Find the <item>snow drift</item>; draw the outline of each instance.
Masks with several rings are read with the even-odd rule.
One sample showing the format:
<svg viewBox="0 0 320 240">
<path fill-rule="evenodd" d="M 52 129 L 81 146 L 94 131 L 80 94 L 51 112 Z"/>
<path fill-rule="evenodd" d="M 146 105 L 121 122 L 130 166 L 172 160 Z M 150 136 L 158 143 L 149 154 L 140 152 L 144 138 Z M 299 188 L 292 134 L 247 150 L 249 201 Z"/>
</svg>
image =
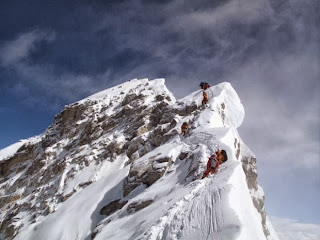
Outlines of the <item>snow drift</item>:
<svg viewBox="0 0 320 240">
<path fill-rule="evenodd" d="M 183 239 L 245 239 L 278 239 L 264 211 L 264 193 L 257 183 L 256 159 L 254 155 L 242 141 L 237 131 L 245 116 L 244 109 L 236 92 L 229 83 L 222 83 L 208 89 L 209 101 L 206 107 L 201 106 L 202 90 L 196 91 L 182 99 L 176 100 L 166 87 L 164 79 L 135 79 L 98 93 L 66 107 L 55 119 L 54 123 L 42 134 L 36 137 L 21 141 L 0 151 L 0 182 L 1 232 L 0 239 Z M 219 148 L 226 149 L 229 160 L 221 166 L 217 174 L 201 179 L 208 157 Z M 191 128 L 187 136 L 180 135 L 180 127 L 183 122 L 188 122 Z"/>
</svg>

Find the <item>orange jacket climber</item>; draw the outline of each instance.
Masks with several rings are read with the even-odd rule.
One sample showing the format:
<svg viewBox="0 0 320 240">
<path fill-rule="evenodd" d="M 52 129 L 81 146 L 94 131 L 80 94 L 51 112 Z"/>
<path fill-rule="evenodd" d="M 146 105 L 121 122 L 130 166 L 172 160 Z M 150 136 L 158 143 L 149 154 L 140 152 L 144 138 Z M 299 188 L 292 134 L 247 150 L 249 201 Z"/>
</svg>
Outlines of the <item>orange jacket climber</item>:
<svg viewBox="0 0 320 240">
<path fill-rule="evenodd" d="M 207 93 L 204 91 L 203 92 L 203 96 L 202 105 L 206 104 L 209 100 L 208 97 Z"/>
<path fill-rule="evenodd" d="M 182 134 L 185 135 L 187 131 L 189 128 L 188 124 L 186 123 L 188 122 L 184 122 L 181 127 Z"/>
</svg>

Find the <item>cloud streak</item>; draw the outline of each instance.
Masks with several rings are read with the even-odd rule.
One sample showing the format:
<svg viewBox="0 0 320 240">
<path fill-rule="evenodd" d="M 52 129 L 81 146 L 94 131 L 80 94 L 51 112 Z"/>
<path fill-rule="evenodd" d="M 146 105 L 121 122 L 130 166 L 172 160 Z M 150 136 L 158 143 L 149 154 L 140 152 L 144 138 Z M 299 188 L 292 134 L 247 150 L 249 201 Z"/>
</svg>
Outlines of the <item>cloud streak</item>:
<svg viewBox="0 0 320 240">
<path fill-rule="evenodd" d="M 13 65 L 22 61 L 26 59 L 32 51 L 36 50 L 36 45 L 41 42 L 45 41 L 49 43 L 54 41 L 55 37 L 55 33 L 47 31 L 37 29 L 30 32 L 23 33 L 18 36 L 15 40 L 5 43 L 3 47 L 1 47 L 0 56 L 1 61 L 2 65 L 7 66 Z"/>
<path fill-rule="evenodd" d="M 314 224 L 312 224 L 302 223 L 297 220 L 291 219 L 279 218 L 275 217 L 271 217 L 270 219 L 276 231 L 279 238 L 279 239 L 284 240 L 318 240 L 320 235 L 320 225 Z"/>
<path fill-rule="evenodd" d="M 52 106 L 57 112 L 57 102 L 65 101 L 70 102 L 80 98 L 91 94 L 100 89 L 100 86 L 95 86 L 94 82 L 98 79 L 106 76 L 107 72 L 101 75 L 94 76 L 90 76 L 83 74 L 77 74 L 67 71 L 62 71 L 53 64 L 36 64 L 34 63 L 31 55 L 37 52 L 40 45 L 44 42 L 47 44 L 53 44 L 56 37 L 56 32 L 44 30 L 36 29 L 29 32 L 24 33 L 20 35 L 15 39 L 7 42 L 1 47 L 0 60 L 1 63 L 4 68 L 14 70 L 15 74 L 19 77 L 20 81 L 13 81 L 13 85 L 12 89 L 19 95 L 24 96 L 24 103 L 30 106 L 35 105 L 43 105 L 48 107 Z"/>
</svg>

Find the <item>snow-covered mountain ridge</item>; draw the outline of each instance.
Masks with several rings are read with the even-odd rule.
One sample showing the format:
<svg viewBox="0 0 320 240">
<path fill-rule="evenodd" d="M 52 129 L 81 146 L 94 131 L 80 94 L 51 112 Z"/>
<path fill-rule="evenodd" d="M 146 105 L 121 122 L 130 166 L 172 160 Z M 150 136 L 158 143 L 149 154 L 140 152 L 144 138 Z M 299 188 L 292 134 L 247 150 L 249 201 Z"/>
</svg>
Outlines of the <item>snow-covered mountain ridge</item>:
<svg viewBox="0 0 320 240">
<path fill-rule="evenodd" d="M 264 212 L 264 193 L 257 183 L 256 158 L 242 141 L 237 131 L 244 118 L 244 109 L 236 92 L 229 83 L 221 83 L 207 90 L 210 100 L 207 107 L 201 107 L 202 91 L 198 90 L 178 101 L 166 88 L 164 79 L 136 79 L 103 91 L 66 107 L 61 113 L 56 116 L 53 124 L 41 135 L 19 142 L 0 151 L 0 174 L 1 239 L 188 239 L 278 239 Z M 219 148 L 226 149 L 229 160 L 221 166 L 217 174 L 201 179 L 208 157 Z M 187 122 L 192 126 L 189 135 L 185 137 L 180 134 L 180 127 L 183 122 Z"/>
</svg>

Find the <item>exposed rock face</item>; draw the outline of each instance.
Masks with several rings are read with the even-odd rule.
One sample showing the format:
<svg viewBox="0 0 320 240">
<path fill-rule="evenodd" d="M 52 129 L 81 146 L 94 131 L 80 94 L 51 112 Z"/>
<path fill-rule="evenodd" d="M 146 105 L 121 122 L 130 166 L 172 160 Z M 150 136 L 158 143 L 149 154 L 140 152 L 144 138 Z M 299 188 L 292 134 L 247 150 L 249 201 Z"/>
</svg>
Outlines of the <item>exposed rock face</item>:
<svg viewBox="0 0 320 240">
<path fill-rule="evenodd" d="M 151 198 L 150 200 L 148 200 L 141 202 L 137 203 L 133 203 L 128 206 L 127 211 L 128 213 L 132 213 L 134 211 L 138 211 L 150 205 L 153 201 Z"/>
<path fill-rule="evenodd" d="M 263 228 L 265 236 L 267 237 L 270 233 L 266 225 L 266 214 L 264 206 L 265 196 L 261 194 L 257 194 L 259 189 L 259 187 L 257 181 L 257 177 L 256 158 L 252 157 L 243 157 L 242 159 L 242 163 L 243 169 L 246 175 L 246 178 L 248 187 L 252 194 L 251 195 L 253 202 L 254 205 L 261 216 L 261 221 Z"/>
<path fill-rule="evenodd" d="M 257 173 L 256 158 L 252 155 L 250 150 L 246 149 L 247 148 L 239 139 L 235 138 L 233 146 L 235 150 L 235 155 L 236 159 L 241 160 L 243 170 L 246 176 L 246 180 L 248 187 L 250 191 L 252 200 L 255 207 L 260 214 L 261 216 L 261 223 L 263 227 L 264 233 L 266 237 L 271 234 L 270 233 L 266 224 L 266 214 L 264 206 L 265 197 L 263 193 L 263 191 L 259 186 L 257 180 L 258 175 Z M 247 153 L 242 153 L 240 149 L 245 148 Z M 239 159 L 240 157 L 241 155 L 241 159 Z"/>
<path fill-rule="evenodd" d="M 37 155 L 38 154 L 37 150 L 37 146 L 23 145 L 17 152 L 15 155 L 10 158 L 5 160 L 5 161 L 0 162 L 0 173 L 1 178 L 0 183 L 2 183 L 8 180 L 9 175 L 12 174 L 11 169 L 13 168 L 17 169 L 17 173 L 18 173 L 24 170 L 25 166 L 26 160 L 30 160 L 34 159 Z M 33 163 L 33 167 L 29 171 L 36 170 L 36 165 L 38 164 Z"/>
<path fill-rule="evenodd" d="M 148 157 L 148 161 L 144 161 L 141 163 L 134 163 L 131 165 L 129 174 L 124 184 L 124 196 L 126 196 L 133 190 L 137 187 L 142 184 L 147 184 L 145 185 L 150 186 L 155 182 L 162 177 L 170 165 L 172 161 L 172 159 L 168 158 L 157 158 L 157 156 L 153 156 L 149 158 Z"/>
<path fill-rule="evenodd" d="M 105 215 L 108 216 L 119 209 L 120 209 L 129 201 L 121 201 L 121 199 L 116 199 L 118 200 L 115 200 L 111 202 L 107 205 L 102 208 L 100 212 L 101 215 Z"/>
<path fill-rule="evenodd" d="M 175 112 L 180 115 L 183 116 L 187 116 L 194 112 L 194 111 L 198 109 L 198 105 L 197 107 L 196 103 L 192 103 L 194 104 L 181 108 L 179 108 L 175 109 Z M 178 107 L 179 106 L 183 106 L 184 105 L 183 102 L 177 102 Z"/>
</svg>

